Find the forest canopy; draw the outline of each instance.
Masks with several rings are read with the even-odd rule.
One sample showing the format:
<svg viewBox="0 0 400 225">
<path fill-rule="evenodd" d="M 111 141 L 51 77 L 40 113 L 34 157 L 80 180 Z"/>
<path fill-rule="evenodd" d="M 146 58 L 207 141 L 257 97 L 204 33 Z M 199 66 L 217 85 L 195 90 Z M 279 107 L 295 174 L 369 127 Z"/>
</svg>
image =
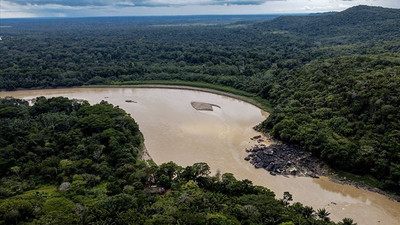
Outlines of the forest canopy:
<svg viewBox="0 0 400 225">
<path fill-rule="evenodd" d="M 329 219 L 329 213 L 324 209 L 317 210 L 299 203 L 292 203 L 292 196 L 285 191 L 282 198 L 276 200 L 274 194 L 265 187 L 255 186 L 248 180 L 238 181 L 231 173 L 210 175 L 210 167 L 205 163 L 196 163 L 192 166 L 182 167 L 172 162 L 156 165 L 150 161 L 146 162 L 138 158 L 144 140 L 135 121 L 121 109 L 104 102 L 91 106 L 86 101 L 71 100 L 63 97 L 51 98 L 37 97 L 31 107 L 26 100 L 7 98 L 0 98 L 0 173 L 0 224 L 161 224 L 318 224 L 325 225 L 336 224 Z M 345 218 L 340 224 L 354 224 L 351 219 Z"/>
<path fill-rule="evenodd" d="M 259 96 L 270 101 L 274 109 L 270 117 L 260 126 L 264 131 L 271 132 L 274 137 L 296 144 L 326 161 L 336 169 L 372 177 L 378 180 L 377 185 L 381 188 L 400 193 L 400 145 L 399 96 L 400 10 L 365 6 L 357 6 L 341 12 L 316 14 L 305 16 L 284 16 L 272 19 L 268 17 L 245 17 L 236 21 L 229 16 L 209 17 L 182 17 L 165 20 L 158 18 L 147 19 L 130 17 L 120 18 L 32 19 L 12 19 L 2 20 L 0 48 L 0 90 L 14 90 L 20 88 L 41 88 L 64 87 L 97 84 L 120 84 L 136 81 L 167 80 L 193 81 L 230 87 Z M 2 109 L 2 115 L 13 114 L 12 109 Z M 96 120 L 94 116 L 83 123 L 87 125 Z M 98 123 L 98 127 L 84 131 L 90 132 L 103 127 Z"/>
</svg>

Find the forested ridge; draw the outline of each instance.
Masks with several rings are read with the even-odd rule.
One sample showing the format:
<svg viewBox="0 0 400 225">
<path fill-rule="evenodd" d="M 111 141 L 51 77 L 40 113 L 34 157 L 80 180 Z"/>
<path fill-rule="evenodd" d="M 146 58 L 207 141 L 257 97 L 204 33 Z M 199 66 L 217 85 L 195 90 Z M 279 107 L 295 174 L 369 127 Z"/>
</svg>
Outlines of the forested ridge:
<svg viewBox="0 0 400 225">
<path fill-rule="evenodd" d="M 173 224 L 337 224 L 330 221 L 328 212 L 324 209 L 317 210 L 299 203 L 292 203 L 291 193 L 283 193 L 283 198 L 275 199 L 274 193 L 264 187 L 255 186 L 248 180 L 238 181 L 229 173 L 210 176 L 210 167 L 204 163 L 198 163 L 183 168 L 171 162 L 158 165 L 140 160 L 137 156 L 143 144 L 143 138 L 134 120 L 121 109 L 104 102 L 92 106 L 84 101 L 72 100 L 62 97 L 48 99 L 40 97 L 33 100 L 34 104 L 30 107 L 27 101 L 10 98 L 0 98 L 0 224 Z M 351 219 L 344 218 L 339 224 L 354 224 Z"/>
<path fill-rule="evenodd" d="M 299 70 L 295 77 L 280 76 L 277 81 L 264 91 L 264 95 L 276 105 L 274 113 L 260 125 L 274 136 L 285 141 L 298 144 L 323 159 L 336 168 L 359 174 L 370 174 L 383 181 L 382 187 L 394 191 L 399 191 L 400 168 L 400 116 L 399 112 L 400 102 L 400 54 L 394 55 L 382 55 L 350 56 L 316 61 L 305 66 Z"/>
<path fill-rule="evenodd" d="M 227 86 L 252 93 L 269 100 L 275 108 L 271 115 L 261 126 L 266 131 L 270 132 L 277 138 L 297 144 L 325 160 L 334 168 L 362 175 L 372 176 L 379 181 L 377 185 L 381 188 L 400 193 L 400 168 L 399 90 L 400 10 L 377 7 L 357 6 L 341 12 L 301 16 L 286 16 L 273 19 L 259 17 L 233 21 L 222 16 L 215 19 L 180 17 L 164 21 L 158 17 L 149 20 L 134 18 L 82 18 L 74 19 L 2 20 L 0 48 L 0 89 L 68 87 L 89 84 L 109 84 L 133 81 L 162 80 L 178 80 L 203 82 Z"/>
<path fill-rule="evenodd" d="M 400 37 L 400 25 L 398 22 L 400 18 L 399 10 L 379 7 L 361 6 L 356 6 L 339 13 L 331 13 L 319 14 L 312 16 L 283 16 L 271 21 L 261 23 L 256 25 L 262 29 L 287 31 L 305 35 L 319 41 L 328 42 L 332 44 L 342 44 L 374 40 L 394 40 Z"/>
</svg>

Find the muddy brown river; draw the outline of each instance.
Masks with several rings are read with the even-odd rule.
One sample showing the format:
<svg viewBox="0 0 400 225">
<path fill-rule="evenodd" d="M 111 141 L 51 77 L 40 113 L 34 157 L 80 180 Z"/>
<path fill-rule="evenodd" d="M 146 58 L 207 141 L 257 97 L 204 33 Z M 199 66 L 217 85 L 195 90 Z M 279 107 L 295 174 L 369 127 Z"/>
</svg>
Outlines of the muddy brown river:
<svg viewBox="0 0 400 225">
<path fill-rule="evenodd" d="M 275 192 L 277 198 L 282 198 L 283 192 L 288 190 L 293 196 L 294 200 L 313 207 L 314 209 L 325 208 L 331 213 L 330 217 L 336 222 L 345 217 L 353 218 L 358 224 L 383 224 L 391 225 L 400 224 L 400 203 L 390 200 L 385 196 L 348 185 L 337 184 L 324 177 L 317 179 L 302 177 L 294 177 L 272 176 L 263 169 L 256 169 L 248 162 L 243 159 L 247 155 L 244 149 L 256 143 L 249 139 L 258 134 L 251 128 L 263 120 L 269 115 L 253 105 L 228 97 L 199 91 L 156 88 L 72 88 L 68 89 L 29 90 L 10 92 L 0 92 L 0 97 L 11 96 L 18 98 L 31 99 L 37 96 L 44 96 L 48 97 L 61 96 L 87 100 L 92 104 L 105 100 L 122 108 L 132 115 L 139 125 L 144 137 L 149 154 L 157 164 L 172 161 L 183 166 L 191 165 L 196 162 L 206 162 L 215 174 L 216 171 L 233 173 L 239 179 L 250 179 L 254 184 L 265 186 Z M 191 105 L 192 101 L 211 103 L 221 107 L 213 107 L 214 111 L 197 111 Z M 136 102 L 124 102 L 129 99 Z"/>
</svg>

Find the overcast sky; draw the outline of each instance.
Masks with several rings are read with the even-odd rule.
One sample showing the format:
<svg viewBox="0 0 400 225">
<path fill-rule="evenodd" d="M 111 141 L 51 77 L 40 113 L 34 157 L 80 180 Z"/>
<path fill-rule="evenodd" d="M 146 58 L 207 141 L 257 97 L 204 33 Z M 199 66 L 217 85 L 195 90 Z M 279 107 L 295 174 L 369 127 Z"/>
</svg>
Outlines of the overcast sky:
<svg viewBox="0 0 400 225">
<path fill-rule="evenodd" d="M 0 0 L 0 18 L 37 17 L 80 17 L 103 16 L 132 16 L 155 15 L 194 15 L 217 14 L 271 14 L 294 13 L 305 13 L 335 11 L 340 11 L 355 5 L 370 5 L 394 8 L 400 8 L 400 0 Z"/>
</svg>

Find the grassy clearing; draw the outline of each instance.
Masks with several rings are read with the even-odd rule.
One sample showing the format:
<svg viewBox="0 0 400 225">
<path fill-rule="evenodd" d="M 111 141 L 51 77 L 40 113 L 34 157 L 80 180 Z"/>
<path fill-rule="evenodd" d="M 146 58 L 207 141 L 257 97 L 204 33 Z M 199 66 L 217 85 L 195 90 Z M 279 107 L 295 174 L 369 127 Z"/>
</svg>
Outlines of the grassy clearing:
<svg viewBox="0 0 400 225">
<path fill-rule="evenodd" d="M 223 95 L 235 98 L 249 103 L 254 105 L 268 112 L 272 112 L 273 109 L 269 101 L 258 96 L 256 94 L 243 91 L 231 87 L 201 82 L 194 82 L 178 80 L 149 80 L 147 81 L 115 81 L 111 82 L 107 85 L 103 85 L 85 86 L 88 87 L 111 87 L 115 85 L 129 86 L 138 87 L 138 88 L 143 87 L 143 88 L 150 87 L 170 88 L 187 89 L 203 91 Z"/>
<path fill-rule="evenodd" d="M 11 197 L 11 198 L 24 199 L 31 199 L 36 197 L 40 195 L 41 196 L 47 198 L 61 197 L 60 191 L 59 193 L 56 186 L 49 185 L 45 185 L 47 186 L 42 186 L 36 189 L 30 190 L 23 193 L 22 194 Z"/>
</svg>

